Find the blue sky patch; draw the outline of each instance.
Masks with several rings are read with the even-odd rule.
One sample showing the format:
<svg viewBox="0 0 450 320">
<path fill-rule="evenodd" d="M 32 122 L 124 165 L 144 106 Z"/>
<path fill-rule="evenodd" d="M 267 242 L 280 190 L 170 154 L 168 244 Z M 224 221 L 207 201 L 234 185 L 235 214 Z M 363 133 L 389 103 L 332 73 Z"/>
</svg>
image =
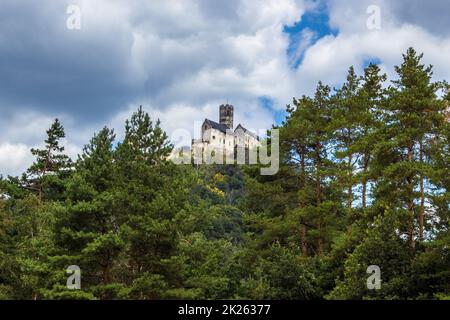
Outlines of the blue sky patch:
<svg viewBox="0 0 450 320">
<path fill-rule="evenodd" d="M 371 63 L 373 64 L 380 65 L 382 62 L 380 58 L 376 57 L 371 57 L 364 59 L 363 64 L 363 68 L 364 68 L 368 67 Z"/>
<path fill-rule="evenodd" d="M 306 49 L 316 43 L 320 39 L 328 35 L 337 36 L 339 30 L 332 29 L 329 24 L 329 16 L 327 8 L 325 4 L 322 4 L 308 11 L 302 16 L 300 21 L 292 26 L 285 26 L 283 31 L 289 35 L 289 46 L 287 50 L 287 55 L 289 59 L 290 66 L 295 70 L 302 63 Z"/>
<path fill-rule="evenodd" d="M 284 110 L 277 110 L 273 109 L 274 102 L 273 99 L 267 96 L 262 96 L 258 98 L 259 104 L 264 108 L 270 111 L 274 116 L 275 120 L 275 124 L 280 124 L 281 126 L 282 121 L 285 120 L 286 115 L 286 111 Z"/>
</svg>

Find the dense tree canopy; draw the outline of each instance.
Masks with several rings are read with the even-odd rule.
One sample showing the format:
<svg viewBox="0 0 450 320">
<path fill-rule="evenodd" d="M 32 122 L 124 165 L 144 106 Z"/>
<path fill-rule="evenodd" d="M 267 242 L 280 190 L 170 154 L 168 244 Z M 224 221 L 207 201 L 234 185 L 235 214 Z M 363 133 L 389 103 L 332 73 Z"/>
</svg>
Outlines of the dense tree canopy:
<svg viewBox="0 0 450 320">
<path fill-rule="evenodd" d="M 43 149 L 33 149 L 34 163 L 21 177 L 0 177 L 0 299 L 302 299 L 445 299 L 450 297 L 450 129 L 448 113 L 450 94 L 448 83 L 432 81 L 433 68 L 422 64 L 422 56 L 411 48 L 403 56 L 403 63 L 396 67 L 397 78 L 390 82 L 377 65 L 370 63 L 359 76 L 351 66 L 341 88 L 333 89 L 320 82 L 313 96 L 296 98 L 287 107 L 285 120 L 275 128 L 280 129 L 280 170 L 273 176 L 261 176 L 258 165 L 176 165 L 167 160 L 173 147 L 161 127 L 141 107 L 125 122 L 125 139 L 117 141 L 114 131 L 106 127 L 94 135 L 75 162 L 65 155 L 61 139 L 65 137 L 63 125 L 56 119 L 48 131 Z M 66 288 L 67 266 L 78 265 L 81 271 L 81 290 Z M 374 265 L 381 269 L 381 286 L 378 291 L 367 288 L 367 268 Z"/>
</svg>

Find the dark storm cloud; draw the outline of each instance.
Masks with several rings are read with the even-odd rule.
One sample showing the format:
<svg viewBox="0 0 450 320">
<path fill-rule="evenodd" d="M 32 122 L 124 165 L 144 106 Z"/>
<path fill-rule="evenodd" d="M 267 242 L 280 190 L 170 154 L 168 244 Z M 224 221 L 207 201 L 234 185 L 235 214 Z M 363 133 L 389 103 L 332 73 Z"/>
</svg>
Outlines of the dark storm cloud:
<svg viewBox="0 0 450 320">
<path fill-rule="evenodd" d="M 419 25 L 433 34 L 437 35 L 446 36 L 450 35 L 450 24 L 449 20 L 450 6 L 450 0 L 431 0 L 427 1 L 423 0 L 405 0 L 399 1 L 396 0 L 388 2 L 394 12 L 394 16 L 396 16 L 399 21 L 405 22 L 410 24 Z"/>
<path fill-rule="evenodd" d="M 66 10 L 68 4 L 64 1 L 32 1 L 2 0 L 0 7 L 0 110 L 3 114 L 7 109 L 18 107 L 25 108 L 31 107 L 37 110 L 54 114 L 65 113 L 74 117 L 93 120 L 114 114 L 121 107 L 136 93 L 128 69 L 132 39 L 120 28 L 100 29 L 90 33 L 88 22 L 79 30 L 68 30 L 66 26 L 67 15 Z"/>
<path fill-rule="evenodd" d="M 102 12 L 122 2 L 111 1 L 109 8 L 102 2 L 99 11 L 82 7 L 82 30 L 67 30 L 67 6 L 78 1 L 64 0 L 60 1 L 42 0 L 35 1 L 17 0 L 2 0 L 0 4 L 0 111 L 4 115 L 16 108 L 35 110 L 45 114 L 67 114 L 76 120 L 93 121 L 107 119 L 134 102 L 144 103 L 152 99 L 163 107 L 176 97 L 159 97 L 160 93 L 184 77 L 188 77 L 207 64 L 232 65 L 235 58 L 224 54 L 221 47 L 216 48 L 217 54 L 212 55 L 202 51 L 195 44 L 200 36 L 206 39 L 200 46 L 214 47 L 216 42 L 212 25 L 221 21 L 230 27 L 237 28 L 239 24 L 228 23 L 237 17 L 238 1 L 220 2 L 213 5 L 211 1 L 201 0 L 198 6 L 186 5 L 186 15 L 171 8 L 174 3 L 165 4 L 142 1 L 131 1 L 128 6 L 129 12 L 120 12 L 122 20 L 114 21 L 110 12 Z M 135 41 L 134 36 L 143 36 L 147 55 L 138 57 L 142 64 L 134 65 L 132 51 Z M 161 39 L 169 40 L 162 46 Z M 86 16 L 86 11 L 96 14 Z M 198 18 L 188 16 L 199 14 Z M 205 102 L 201 99 L 195 102 Z"/>
</svg>

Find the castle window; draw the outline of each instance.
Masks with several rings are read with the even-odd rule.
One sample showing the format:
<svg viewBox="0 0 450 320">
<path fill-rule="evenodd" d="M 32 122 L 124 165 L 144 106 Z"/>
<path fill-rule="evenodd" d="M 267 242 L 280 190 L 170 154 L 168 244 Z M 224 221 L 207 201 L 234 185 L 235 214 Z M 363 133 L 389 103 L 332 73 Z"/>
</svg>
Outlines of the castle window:
<svg viewBox="0 0 450 320">
<path fill-rule="evenodd" d="M 213 134 L 212 138 L 215 139 L 215 136 Z"/>
</svg>

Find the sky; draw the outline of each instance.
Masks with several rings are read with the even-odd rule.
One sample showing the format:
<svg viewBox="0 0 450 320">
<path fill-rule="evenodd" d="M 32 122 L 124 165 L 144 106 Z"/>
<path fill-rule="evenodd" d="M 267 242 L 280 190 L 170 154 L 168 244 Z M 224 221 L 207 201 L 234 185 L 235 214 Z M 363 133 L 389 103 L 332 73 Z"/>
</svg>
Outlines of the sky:
<svg viewBox="0 0 450 320">
<path fill-rule="evenodd" d="M 312 93 L 319 80 L 338 88 L 352 64 L 360 74 L 369 62 L 376 62 L 391 79 L 395 78 L 394 66 L 401 63 L 402 55 L 411 45 L 424 54 L 424 62 L 435 67 L 435 80 L 450 79 L 450 31 L 448 19 L 450 1 L 444 0 L 228 0 L 34 0 L 0 0 L 0 175 L 19 175 L 33 162 L 29 149 L 42 146 L 46 130 L 55 118 L 59 118 L 65 127 L 67 137 L 64 142 L 67 153 L 74 158 L 93 135 L 106 125 L 115 129 L 119 140 L 123 135 L 124 122 L 141 104 L 154 120 L 159 118 L 169 136 L 178 129 L 188 130 L 195 137 L 198 133 L 194 125 L 206 118 L 218 121 L 218 105 L 228 102 L 235 106 L 235 124 L 241 123 L 248 128 L 259 131 L 283 120 L 285 107 L 296 97 Z M 79 13 L 67 9 L 74 6 L 79 9 Z"/>
</svg>

